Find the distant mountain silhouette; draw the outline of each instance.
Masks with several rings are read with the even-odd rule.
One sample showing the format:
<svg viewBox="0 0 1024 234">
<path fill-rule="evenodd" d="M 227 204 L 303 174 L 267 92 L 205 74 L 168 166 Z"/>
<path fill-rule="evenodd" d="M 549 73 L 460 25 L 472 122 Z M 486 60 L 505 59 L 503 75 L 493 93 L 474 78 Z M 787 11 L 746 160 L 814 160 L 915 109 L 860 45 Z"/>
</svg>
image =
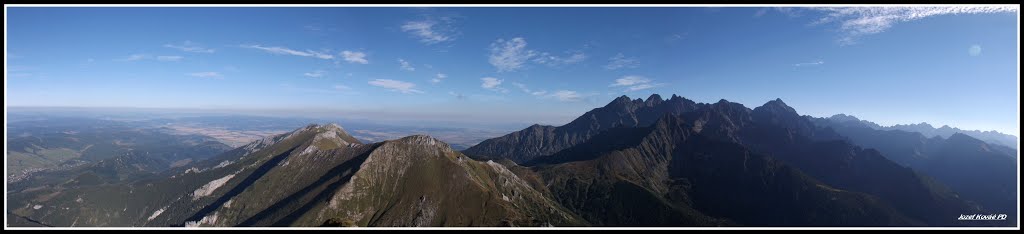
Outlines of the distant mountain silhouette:
<svg viewBox="0 0 1024 234">
<path fill-rule="evenodd" d="M 927 137 L 921 133 L 898 130 L 879 130 L 861 121 L 851 121 L 852 117 L 839 119 L 831 118 L 808 118 L 821 127 L 826 127 L 837 131 L 852 143 L 865 147 L 876 149 L 891 160 L 932 177 L 953 189 L 964 199 L 976 202 L 986 209 L 1015 215 L 1017 203 L 1016 198 L 1017 181 L 1016 172 L 1018 165 L 1016 158 L 1017 151 L 1001 145 L 991 144 L 961 133 L 955 133 L 944 139 L 940 136 Z"/>
<path fill-rule="evenodd" d="M 953 135 L 958 133 L 967 135 L 986 142 L 990 144 L 997 144 L 1002 146 L 1009 147 L 1015 150 L 1017 149 L 1018 136 L 1001 133 L 993 130 L 988 131 L 972 130 L 964 130 L 946 125 L 936 128 L 929 124 L 924 122 L 916 124 L 899 124 L 891 126 L 882 126 L 866 120 L 861 120 L 853 116 L 842 114 L 838 114 L 828 118 L 831 120 L 841 123 L 850 122 L 855 123 L 878 130 L 899 130 L 909 132 L 915 132 L 920 133 L 929 138 L 938 136 L 944 138 L 949 138 Z"/>
</svg>

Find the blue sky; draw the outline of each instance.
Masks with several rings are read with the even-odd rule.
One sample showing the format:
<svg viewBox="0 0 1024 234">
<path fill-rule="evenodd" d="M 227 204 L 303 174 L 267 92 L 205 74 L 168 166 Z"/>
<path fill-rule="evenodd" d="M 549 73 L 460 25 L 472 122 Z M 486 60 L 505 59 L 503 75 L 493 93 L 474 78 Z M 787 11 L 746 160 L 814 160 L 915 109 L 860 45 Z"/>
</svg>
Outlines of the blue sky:
<svg viewBox="0 0 1024 234">
<path fill-rule="evenodd" d="M 779 97 L 802 114 L 824 117 L 843 112 L 885 125 L 924 122 L 970 129 L 993 130 L 1018 135 L 1018 9 L 989 6 L 921 8 L 769 8 L 751 7 L 695 8 L 52 8 L 7 7 L 6 101 L 8 106 L 138 107 L 268 110 L 299 113 L 324 112 L 374 118 L 391 118 L 538 123 L 559 125 L 620 95 L 645 98 L 654 92 L 666 97 L 675 94 L 700 102 L 715 102 L 723 98 L 752 108 Z"/>
</svg>

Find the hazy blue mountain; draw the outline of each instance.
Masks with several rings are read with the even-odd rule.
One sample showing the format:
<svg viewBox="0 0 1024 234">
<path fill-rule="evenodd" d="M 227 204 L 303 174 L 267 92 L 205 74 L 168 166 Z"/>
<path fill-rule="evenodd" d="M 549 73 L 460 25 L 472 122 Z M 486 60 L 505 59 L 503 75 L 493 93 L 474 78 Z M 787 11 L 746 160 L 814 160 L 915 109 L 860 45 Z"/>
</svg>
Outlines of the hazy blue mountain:
<svg viewBox="0 0 1024 234">
<path fill-rule="evenodd" d="M 996 144 L 1016 150 L 1017 148 L 1018 137 L 1013 135 L 1006 134 L 995 131 L 964 130 L 946 125 L 936 128 L 929 124 L 924 122 L 916 124 L 899 124 L 891 126 L 882 126 L 875 123 L 852 116 L 843 114 L 838 114 L 828 118 L 834 122 L 856 124 L 859 126 L 864 126 L 879 130 L 897 130 L 920 133 L 929 138 L 934 137 L 948 138 L 957 133 L 967 135 L 986 142 L 990 144 Z"/>
<path fill-rule="evenodd" d="M 878 130 L 859 121 L 840 121 L 830 118 L 808 118 L 820 126 L 830 128 L 841 134 L 852 143 L 865 147 L 876 149 L 883 155 L 893 161 L 935 178 L 939 182 L 948 186 L 959 194 L 963 199 L 976 202 L 986 209 L 1011 214 L 1016 212 L 1016 192 L 1018 181 L 1016 175 L 1017 166 L 1016 151 L 1004 146 L 988 143 L 964 134 L 956 133 L 945 139 L 939 136 L 927 137 L 922 133 L 897 130 Z"/>
</svg>

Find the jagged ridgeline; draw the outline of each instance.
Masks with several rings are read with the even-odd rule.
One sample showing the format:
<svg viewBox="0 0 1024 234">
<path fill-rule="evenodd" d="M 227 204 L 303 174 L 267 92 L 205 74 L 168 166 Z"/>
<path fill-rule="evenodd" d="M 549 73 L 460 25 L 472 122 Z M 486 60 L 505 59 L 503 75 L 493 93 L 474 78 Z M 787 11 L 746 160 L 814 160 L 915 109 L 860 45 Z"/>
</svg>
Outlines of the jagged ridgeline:
<svg viewBox="0 0 1024 234">
<path fill-rule="evenodd" d="M 657 226 L 730 224 L 769 226 L 1013 226 L 1011 221 L 959 221 L 958 214 L 996 212 L 1008 212 L 1012 220 L 1016 177 L 1009 177 L 1015 170 L 1010 150 L 1001 150 L 976 140 L 969 144 L 950 145 L 938 151 L 945 153 L 919 166 L 893 162 L 904 155 L 888 148 L 876 150 L 860 138 L 844 135 L 850 132 L 816 123 L 814 118 L 800 115 L 779 98 L 753 109 L 723 99 L 715 103 L 697 103 L 675 95 L 666 101 L 655 93 L 645 100 L 620 96 L 604 107 L 596 108 L 563 126 L 534 126 L 483 142 L 464 151 L 469 156 L 483 160 L 510 160 L 527 166 L 538 176 L 561 203 L 595 225 L 650 225 Z M 692 130 L 692 141 L 673 137 L 651 138 L 652 133 L 662 132 L 663 121 Z M 985 180 L 965 180 L 956 178 L 980 178 L 969 174 L 993 175 Z M 703 160 L 719 161 L 695 168 Z M 732 157 L 742 157 L 740 161 L 722 162 Z M 970 138 L 964 134 L 949 139 Z M 713 174 L 696 174 L 692 169 Z M 636 204 L 647 200 L 647 207 Z"/>
<path fill-rule="evenodd" d="M 713 103 L 697 103 L 675 95 L 666 100 L 655 94 L 644 100 L 622 96 L 562 126 L 535 126 L 485 141 L 462 152 L 452 150 L 447 143 L 421 135 L 363 145 L 337 125 L 310 125 L 292 132 L 260 140 L 208 159 L 137 180 L 55 190 L 29 187 L 7 194 L 11 226 L 39 225 L 58 226 L 792 226 L 1014 226 L 1011 221 L 959 221 L 958 215 L 1009 212 L 1013 221 L 1017 215 L 1011 211 L 1016 179 L 1001 178 L 990 186 L 971 186 L 970 181 L 956 180 L 966 173 L 1001 176 L 1013 172 L 1009 152 L 961 134 L 928 146 L 924 156 L 901 154 L 907 147 L 887 147 L 869 140 L 875 136 L 887 136 L 873 130 L 849 129 L 828 121 L 800 115 L 778 98 L 753 109 L 724 100 Z"/>
<path fill-rule="evenodd" d="M 437 139 L 420 135 L 372 144 L 362 144 L 337 125 L 310 125 L 292 132 L 256 141 L 185 169 L 168 171 L 163 178 L 145 180 L 129 183 L 89 187 L 49 194 L 36 194 L 31 191 L 20 191 L 18 198 L 8 201 L 19 221 L 10 225 L 81 226 L 461 226 L 576 226 L 589 224 L 550 199 L 548 194 L 536 190 L 501 164 L 471 160 Z"/>
</svg>

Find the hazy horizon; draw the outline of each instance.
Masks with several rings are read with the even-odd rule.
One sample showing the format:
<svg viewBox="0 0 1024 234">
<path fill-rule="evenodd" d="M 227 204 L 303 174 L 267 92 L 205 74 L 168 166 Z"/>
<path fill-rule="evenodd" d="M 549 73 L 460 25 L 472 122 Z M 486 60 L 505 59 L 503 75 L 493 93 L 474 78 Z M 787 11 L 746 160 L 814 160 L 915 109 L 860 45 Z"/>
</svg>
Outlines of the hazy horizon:
<svg viewBox="0 0 1024 234">
<path fill-rule="evenodd" d="M 883 125 L 922 123 L 1019 135 L 1017 10 L 1015 6 L 979 6 L 922 8 L 890 7 L 880 11 L 869 8 L 742 7 L 618 8 L 400 8 L 192 8 L 54 8 L 8 7 L 5 99 L 8 107 L 53 106 L 267 110 L 297 111 L 301 113 L 356 113 L 364 117 L 483 123 L 533 123 L 560 125 L 621 95 L 642 99 L 655 92 L 667 97 L 674 93 L 697 102 L 713 103 L 722 98 L 752 108 L 779 97 L 802 114 L 821 118 L 843 113 Z"/>
<path fill-rule="evenodd" d="M 118 111 L 163 111 L 169 114 L 218 115 L 231 116 L 255 116 L 279 118 L 300 118 L 323 119 L 336 118 L 372 122 L 378 122 L 382 124 L 418 124 L 444 122 L 449 124 L 445 127 L 459 127 L 462 122 L 467 127 L 480 127 L 496 129 L 516 130 L 522 126 L 536 124 L 558 126 L 565 124 L 579 117 L 582 113 L 562 118 L 553 118 L 546 120 L 529 121 L 507 116 L 495 115 L 489 117 L 504 117 L 514 119 L 505 121 L 498 120 L 486 121 L 473 121 L 474 116 L 468 116 L 470 120 L 465 119 L 449 118 L 453 116 L 467 118 L 453 113 L 447 113 L 419 116 L 412 116 L 402 115 L 407 113 L 379 111 L 328 109 L 297 109 L 279 108 L 275 109 L 219 108 L 189 108 L 129 107 L 86 107 L 64 106 L 8 106 L 8 111 L 23 111 L 27 109 L 49 109 L 44 111 L 65 111 L 69 109 L 80 109 L 84 111 L 94 111 L 102 113 L 114 113 Z M 863 118 L 854 114 L 840 113 L 819 116 L 803 113 L 799 108 L 786 103 L 802 115 L 822 118 L 826 118 L 840 114 L 844 114 L 875 123 L 884 127 L 891 127 L 895 125 L 905 125 L 925 123 L 937 128 L 947 126 L 966 131 L 994 131 L 1000 133 L 1020 137 L 1016 132 L 1005 132 L 992 129 L 970 129 L 951 124 L 925 122 L 893 123 L 885 123 Z M 763 104 L 751 105 L 739 103 L 746 107 L 752 109 Z M 641 98 L 646 100 L 649 96 L 640 97 L 625 95 L 633 99 Z M 672 94 L 667 95 L 658 94 L 667 100 Z M 715 103 L 693 100 L 699 103 Z M 592 107 L 597 109 L 605 104 Z M 495 128 L 493 126 L 504 126 Z"/>
</svg>

